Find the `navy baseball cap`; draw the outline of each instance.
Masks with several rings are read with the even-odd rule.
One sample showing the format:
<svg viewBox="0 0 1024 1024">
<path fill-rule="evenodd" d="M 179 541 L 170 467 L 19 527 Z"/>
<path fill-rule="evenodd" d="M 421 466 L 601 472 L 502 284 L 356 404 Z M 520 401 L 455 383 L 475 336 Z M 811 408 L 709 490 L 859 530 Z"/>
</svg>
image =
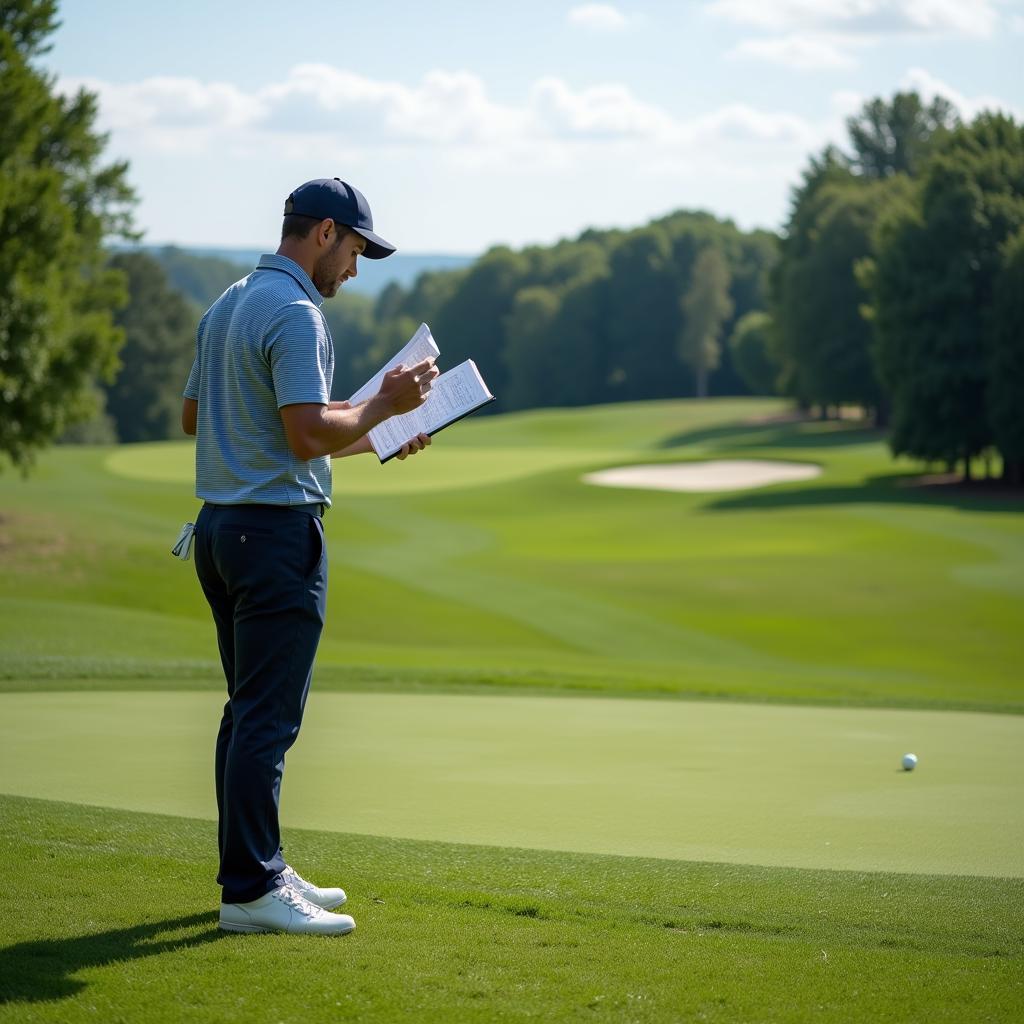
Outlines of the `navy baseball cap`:
<svg viewBox="0 0 1024 1024">
<path fill-rule="evenodd" d="M 321 220 L 330 218 L 336 223 L 349 227 L 365 239 L 367 243 L 363 256 L 370 259 L 383 259 L 396 251 L 396 247 L 373 232 L 372 216 L 368 202 L 363 194 L 338 177 L 311 180 L 297 187 L 285 202 L 284 213 L 308 216 Z"/>
</svg>

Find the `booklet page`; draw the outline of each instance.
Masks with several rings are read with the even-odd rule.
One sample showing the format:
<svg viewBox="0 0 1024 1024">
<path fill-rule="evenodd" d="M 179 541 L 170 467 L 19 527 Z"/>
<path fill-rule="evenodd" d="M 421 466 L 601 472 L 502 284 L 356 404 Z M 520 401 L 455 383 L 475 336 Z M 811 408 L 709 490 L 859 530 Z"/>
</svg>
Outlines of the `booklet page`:
<svg viewBox="0 0 1024 1024">
<path fill-rule="evenodd" d="M 493 399 L 473 360 L 466 361 L 443 373 L 433 381 L 430 394 L 421 406 L 411 412 L 389 418 L 371 429 L 368 435 L 375 451 L 382 460 L 401 450 L 405 443 L 420 433 L 431 434 Z"/>
<path fill-rule="evenodd" d="M 409 367 L 429 358 L 437 358 L 439 350 L 428 327 L 424 322 L 416 331 L 404 347 L 368 381 L 350 397 L 349 402 L 354 406 L 373 397 L 379 390 L 385 373 L 400 364 Z"/>
</svg>

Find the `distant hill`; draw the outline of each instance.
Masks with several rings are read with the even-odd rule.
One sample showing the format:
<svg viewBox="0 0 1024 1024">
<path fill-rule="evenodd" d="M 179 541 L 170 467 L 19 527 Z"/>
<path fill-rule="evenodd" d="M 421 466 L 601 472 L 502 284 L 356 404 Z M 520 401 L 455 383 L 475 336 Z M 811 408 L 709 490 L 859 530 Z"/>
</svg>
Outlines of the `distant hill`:
<svg viewBox="0 0 1024 1024">
<path fill-rule="evenodd" d="M 265 250 L 180 246 L 147 246 L 139 247 L 162 263 L 173 283 L 200 305 L 209 305 L 227 286 L 252 269 Z M 357 279 L 346 284 L 345 290 L 374 296 L 391 282 L 396 282 L 406 288 L 410 287 L 418 276 L 425 271 L 456 270 L 475 262 L 476 256 L 444 254 L 412 254 L 397 253 L 382 261 L 360 260 Z"/>
</svg>

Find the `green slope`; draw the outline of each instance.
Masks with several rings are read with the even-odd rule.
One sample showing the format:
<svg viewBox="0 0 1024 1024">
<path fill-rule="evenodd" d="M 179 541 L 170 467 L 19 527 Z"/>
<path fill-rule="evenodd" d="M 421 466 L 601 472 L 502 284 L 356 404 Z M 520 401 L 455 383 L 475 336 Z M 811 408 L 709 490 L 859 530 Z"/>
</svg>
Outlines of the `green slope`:
<svg viewBox="0 0 1024 1024">
<path fill-rule="evenodd" d="M 1018 628 L 1024 604 L 1024 522 L 1019 501 L 957 495 L 944 499 L 901 484 L 916 467 L 892 463 L 879 436 L 847 424 L 764 422 L 781 404 L 762 400 L 713 400 L 547 411 L 469 421 L 442 436 L 431 451 L 406 463 L 378 467 L 371 458 L 336 464 L 336 504 L 327 521 L 332 564 L 329 615 L 320 661 L 322 686 L 502 686 L 795 701 L 1022 710 Z M 33 687 L 47 678 L 85 686 L 90 678 L 177 677 L 186 686 L 217 682 L 212 636 L 192 568 L 172 560 L 166 552 L 182 521 L 196 514 L 190 486 L 191 446 L 185 442 L 115 449 L 61 449 L 48 454 L 32 479 L 0 476 L 0 673 L 8 688 Z M 699 495 L 604 489 L 581 483 L 582 473 L 607 465 L 736 456 L 810 461 L 824 469 L 818 479 L 745 492 Z"/>
</svg>

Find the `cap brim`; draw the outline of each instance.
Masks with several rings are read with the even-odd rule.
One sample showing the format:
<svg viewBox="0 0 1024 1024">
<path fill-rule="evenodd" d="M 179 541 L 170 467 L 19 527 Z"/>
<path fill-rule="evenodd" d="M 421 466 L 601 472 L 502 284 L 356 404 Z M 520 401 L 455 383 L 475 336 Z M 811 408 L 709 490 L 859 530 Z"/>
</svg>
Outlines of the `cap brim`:
<svg viewBox="0 0 1024 1024">
<path fill-rule="evenodd" d="M 392 255 L 397 248 L 373 232 L 359 228 L 352 228 L 352 230 L 366 240 L 367 244 L 362 256 L 369 259 L 382 259 Z"/>
</svg>

